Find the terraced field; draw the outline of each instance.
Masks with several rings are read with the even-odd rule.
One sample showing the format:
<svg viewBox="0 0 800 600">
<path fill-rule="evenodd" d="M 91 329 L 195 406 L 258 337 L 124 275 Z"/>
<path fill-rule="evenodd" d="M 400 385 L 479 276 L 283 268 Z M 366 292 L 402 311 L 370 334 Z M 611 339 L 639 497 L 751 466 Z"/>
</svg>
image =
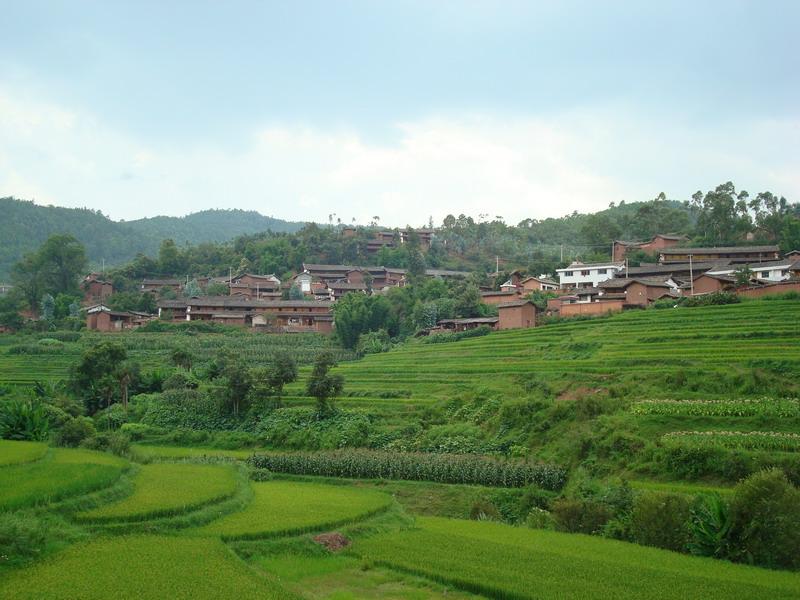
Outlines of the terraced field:
<svg viewBox="0 0 800 600">
<path fill-rule="evenodd" d="M 800 573 L 772 571 L 700 558 L 594 537 L 537 530 L 488 522 L 422 517 L 412 521 L 389 494 L 349 482 L 333 485 L 305 479 L 252 482 L 250 500 L 203 526 L 183 528 L 169 536 L 160 528 L 183 516 L 164 517 L 163 509 L 182 505 L 181 514 L 197 507 L 177 500 L 191 496 L 213 502 L 227 487 L 233 466 L 183 462 L 142 465 L 130 496 L 121 500 L 93 495 L 99 514 L 143 519 L 146 533 L 131 534 L 124 521 L 100 535 L 87 531 L 78 542 L 23 567 L 0 569 L 0 597 L 12 600 L 132 599 L 190 598 L 194 600 L 237 598 L 382 598 L 411 599 L 478 598 L 631 598 L 786 599 L 800 596 Z M 125 467 L 125 460 L 95 452 L 50 450 L 34 463 L 0 466 L 0 475 L 7 485 L 19 469 L 37 466 L 79 467 L 90 480 L 96 466 Z M 59 478 L 52 476 L 49 486 L 40 480 L 37 496 L 28 495 L 29 504 L 42 504 L 63 492 Z M 321 545 L 329 540 L 345 546 L 334 553 Z M 335 529 L 339 534 L 316 539 L 313 535 Z M 39 445 L 29 444 L 29 457 L 40 451 Z M 463 486 L 455 486 L 454 493 L 463 493 Z"/>
<path fill-rule="evenodd" d="M 141 520 L 183 513 L 216 502 L 233 495 L 236 490 L 236 471 L 230 466 L 158 463 L 143 466 L 133 481 L 135 491 L 129 498 L 75 515 L 80 521 L 99 522 L 135 520 Z"/>
<path fill-rule="evenodd" d="M 108 454 L 86 450 L 54 449 L 41 459 L 34 462 L 4 466 L 0 470 L 0 510 L 45 504 L 73 496 L 83 494 L 109 486 L 119 478 L 127 466 L 127 462 Z"/>
<path fill-rule="evenodd" d="M 300 364 L 309 364 L 319 352 L 325 350 L 332 351 L 339 361 L 353 359 L 354 353 L 333 346 L 330 338 L 315 334 L 279 335 L 267 335 L 244 331 L 235 331 L 228 333 L 201 334 L 173 333 L 126 332 L 110 335 L 84 331 L 77 342 L 68 341 L 56 347 L 43 348 L 37 341 L 41 336 L 14 336 L 0 335 L 0 385 L 29 385 L 39 381 L 58 381 L 68 376 L 70 366 L 74 364 L 86 348 L 102 340 L 111 339 L 118 341 L 126 347 L 130 357 L 147 368 L 154 368 L 169 364 L 169 357 L 173 349 L 179 346 L 191 353 L 197 363 L 208 362 L 221 351 L 231 350 L 254 366 L 266 362 L 278 350 L 290 352 Z M 14 347 L 34 346 L 34 353 L 15 353 Z"/>
<path fill-rule="evenodd" d="M 760 368 L 765 374 L 800 375 L 800 301 L 756 301 L 732 305 L 668 310 L 630 311 L 604 319 L 564 322 L 528 330 L 507 331 L 447 344 L 412 343 L 387 353 L 366 356 L 363 360 L 341 364 L 338 370 L 346 379 L 346 392 L 363 394 L 366 398 L 346 399 L 347 403 L 364 403 L 374 406 L 421 403 L 449 397 L 460 392 L 484 389 L 512 393 L 518 384 L 515 378 L 532 374 L 544 381 L 558 381 L 568 377 L 577 385 L 601 382 L 606 386 L 633 380 L 640 384 L 639 392 L 648 394 L 643 399 L 676 397 L 675 392 L 663 384 L 669 379 L 699 373 L 697 389 L 684 389 L 680 398 L 708 398 L 709 389 L 720 389 L 719 373 L 726 377 Z M 385 399 L 379 396 L 387 393 L 410 394 L 410 398 Z M 296 393 L 302 389 L 296 385 L 288 388 Z"/>
<path fill-rule="evenodd" d="M 499 598 L 577 598 L 652 599 L 697 598 L 784 599 L 797 598 L 800 593 L 800 573 L 777 573 L 755 568 L 677 554 L 594 537 L 512 527 L 494 523 L 463 521 L 428 517 L 418 519 L 417 528 L 365 538 L 355 545 L 354 551 L 381 565 L 427 577 L 490 597 Z"/>
<path fill-rule="evenodd" d="M 224 517 L 200 529 L 201 533 L 221 536 L 225 539 L 253 539 L 334 527 L 363 519 L 389 507 L 392 501 L 390 496 L 372 490 L 343 486 L 336 486 L 285 481 L 252 483 L 254 494 L 253 500 L 244 510 Z"/>
</svg>

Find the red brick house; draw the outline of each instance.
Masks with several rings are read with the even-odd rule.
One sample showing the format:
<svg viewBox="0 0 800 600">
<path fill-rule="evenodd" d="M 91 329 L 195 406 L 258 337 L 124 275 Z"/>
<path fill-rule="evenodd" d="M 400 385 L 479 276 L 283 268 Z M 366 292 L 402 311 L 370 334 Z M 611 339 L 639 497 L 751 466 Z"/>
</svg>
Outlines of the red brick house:
<svg viewBox="0 0 800 600">
<path fill-rule="evenodd" d="M 498 304 L 498 312 L 499 322 L 498 327 L 500 330 L 520 328 L 528 328 L 536 326 L 536 306 L 529 300 L 518 300 Z"/>
<path fill-rule="evenodd" d="M 779 247 L 775 245 L 760 246 L 710 247 L 702 248 L 669 248 L 661 250 L 659 254 L 659 260 L 660 264 L 683 263 L 688 263 L 691 256 L 692 262 L 708 262 L 726 260 L 732 263 L 751 263 L 777 261 L 780 257 Z"/>
<path fill-rule="evenodd" d="M 688 241 L 687 237 L 682 235 L 662 234 L 657 234 L 647 242 L 614 241 L 613 248 L 613 255 L 612 260 L 616 262 L 623 261 L 630 250 L 640 250 L 647 253 L 654 253 L 666 248 L 670 248 L 676 246 L 681 243 Z"/>
<path fill-rule="evenodd" d="M 102 304 L 99 304 L 86 309 L 86 325 L 87 329 L 105 332 L 114 332 L 134 329 L 154 319 L 154 317 L 146 313 L 131 311 L 115 311 Z"/>
<path fill-rule="evenodd" d="M 91 305 L 103 302 L 114 293 L 113 284 L 105 280 L 98 274 L 92 273 L 84 278 L 81 286 L 84 291 L 84 297 L 83 301 L 84 305 Z"/>
</svg>

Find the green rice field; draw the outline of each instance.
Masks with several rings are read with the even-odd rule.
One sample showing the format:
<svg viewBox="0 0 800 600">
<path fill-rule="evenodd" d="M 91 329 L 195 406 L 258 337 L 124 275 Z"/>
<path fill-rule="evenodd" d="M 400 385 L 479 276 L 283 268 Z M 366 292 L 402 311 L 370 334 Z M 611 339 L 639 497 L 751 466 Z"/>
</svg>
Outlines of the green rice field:
<svg viewBox="0 0 800 600">
<path fill-rule="evenodd" d="M 129 600 L 160 599 L 223 599 L 238 600 L 244 598 L 287 599 L 295 597 L 282 588 L 274 579 L 256 574 L 218 540 L 207 538 L 184 538 L 151 535 L 101 538 L 75 545 L 60 553 L 35 565 L 0 576 L 0 596 L 5 600 L 106 600 L 110 598 Z"/>
<path fill-rule="evenodd" d="M 355 552 L 381 565 L 430 578 L 490 597 L 501 598 L 571 598 L 660 599 L 689 598 L 788 599 L 800 596 L 800 574 L 771 571 L 683 555 L 595 537 L 513 527 L 494 523 L 423 517 L 417 520 L 417 527 L 402 532 L 368 537 L 355 544 Z"/>
<path fill-rule="evenodd" d="M 86 450 L 68 449 L 54 449 L 44 458 L 33 463 L 11 465 L 0 468 L 0 510 L 45 504 L 69 497 L 94 491 L 111 485 L 121 476 L 128 463 L 124 460 L 108 454 Z"/>
<path fill-rule="evenodd" d="M 158 463 L 142 466 L 133 481 L 135 490 L 131 496 L 122 500 L 76 515 L 79 520 L 97 522 L 128 520 L 140 520 L 182 513 L 220 500 L 233 495 L 236 490 L 236 473 L 234 467 L 221 465 L 181 464 Z"/>
<path fill-rule="evenodd" d="M 0 466 L 5 466 L 15 464 L 32 462 L 44 457 L 47 451 L 47 446 L 43 443 L 6 440 L 0 440 Z"/>
<path fill-rule="evenodd" d="M 342 524 L 359 520 L 389 507 L 392 501 L 391 496 L 369 489 L 360 489 L 353 487 L 283 481 L 253 482 L 254 499 L 244 510 L 224 517 L 200 529 L 201 533 L 221 536 L 225 539 L 241 539 L 265 537 L 336 527 Z"/>
</svg>

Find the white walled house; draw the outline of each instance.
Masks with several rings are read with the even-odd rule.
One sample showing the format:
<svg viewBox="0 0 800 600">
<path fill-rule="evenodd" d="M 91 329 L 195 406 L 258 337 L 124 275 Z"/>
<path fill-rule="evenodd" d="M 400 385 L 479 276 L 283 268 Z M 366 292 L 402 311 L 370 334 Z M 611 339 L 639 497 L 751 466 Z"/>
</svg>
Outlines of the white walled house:
<svg viewBox="0 0 800 600">
<path fill-rule="evenodd" d="M 759 280 L 771 282 L 778 282 L 787 280 L 800 272 L 800 261 L 789 259 L 790 260 L 763 262 L 765 263 L 753 263 L 746 265 L 752 272 L 752 277 Z M 732 276 L 737 270 L 745 265 L 727 265 L 727 266 L 709 270 L 706 274 L 712 276 Z"/>
<path fill-rule="evenodd" d="M 565 268 L 556 270 L 559 278 L 559 287 L 564 288 L 596 287 L 602 282 L 613 278 L 624 269 L 624 262 L 614 262 L 586 264 L 576 261 Z"/>
</svg>

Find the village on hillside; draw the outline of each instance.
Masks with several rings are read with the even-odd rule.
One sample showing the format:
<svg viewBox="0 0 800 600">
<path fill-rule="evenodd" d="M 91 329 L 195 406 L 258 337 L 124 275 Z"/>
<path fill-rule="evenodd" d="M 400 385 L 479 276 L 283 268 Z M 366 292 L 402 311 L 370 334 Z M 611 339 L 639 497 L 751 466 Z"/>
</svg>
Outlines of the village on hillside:
<svg viewBox="0 0 800 600">
<path fill-rule="evenodd" d="M 645 308 L 659 300 L 733 291 L 748 298 L 800 290 L 800 250 L 781 254 L 778 245 L 718 247 L 691 247 L 686 236 L 658 234 L 646 242 L 614 241 L 612 260 L 591 264 L 576 260 L 552 274 L 531 274 L 516 270 L 496 289 L 481 285 L 481 302 L 495 308 L 496 316 L 442 319 L 423 333 L 467 330 L 483 326 L 498 330 L 535 327 L 541 315 L 566 317 L 599 315 L 626 310 Z M 302 271 L 282 281 L 274 274 L 245 273 L 223 277 L 143 279 L 139 289 L 157 296 L 157 313 L 112 310 L 105 302 L 114 292 L 113 284 L 97 273 L 86 275 L 83 285 L 87 329 L 103 331 L 118 331 L 136 328 L 156 318 L 173 322 L 206 321 L 278 333 L 314 332 L 328 334 L 335 329 L 333 305 L 347 293 L 380 294 L 409 283 L 407 269 L 378 266 L 338 265 L 304 263 Z M 409 232 L 378 231 L 369 251 L 407 242 Z M 469 278 L 470 272 L 426 268 L 425 277 L 449 280 Z M 628 266 L 627 254 L 634 249 L 653 255 L 654 261 Z M 416 230 L 423 247 L 429 247 L 435 234 L 432 230 Z M 535 292 L 546 299 L 546 305 L 537 306 L 531 298 Z M 343 228 L 342 237 L 351 235 L 351 228 Z M 214 294 L 202 293 L 213 286 Z"/>
</svg>

